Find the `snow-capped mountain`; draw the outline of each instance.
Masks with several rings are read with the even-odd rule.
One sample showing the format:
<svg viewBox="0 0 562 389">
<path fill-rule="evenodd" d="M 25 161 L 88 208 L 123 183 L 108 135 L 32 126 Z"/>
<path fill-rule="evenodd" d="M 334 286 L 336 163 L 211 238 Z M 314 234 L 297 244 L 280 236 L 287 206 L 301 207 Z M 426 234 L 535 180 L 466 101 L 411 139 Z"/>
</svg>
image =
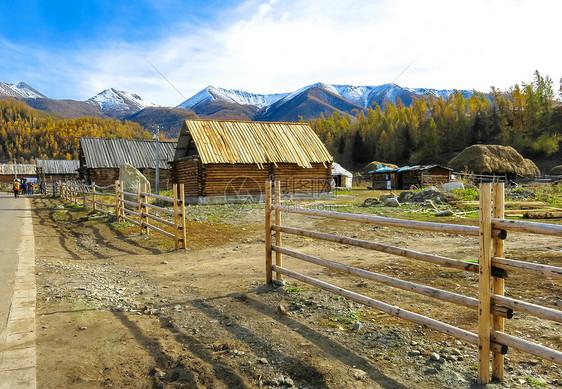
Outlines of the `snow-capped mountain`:
<svg viewBox="0 0 562 389">
<path fill-rule="evenodd" d="M 245 105 L 252 105 L 259 108 L 263 108 L 273 104 L 277 101 L 288 95 L 288 93 L 278 94 L 256 94 L 243 91 L 218 88 L 211 85 L 186 100 L 177 107 L 182 108 L 191 109 L 199 105 L 206 104 L 216 101 L 220 101 L 225 103 Z"/>
<path fill-rule="evenodd" d="M 45 98 L 47 97 L 25 83 L 24 82 L 20 82 L 16 84 L 9 84 L 0 82 L 0 97 L 28 98 Z"/>
<path fill-rule="evenodd" d="M 104 91 L 85 101 L 88 103 L 99 106 L 102 112 L 108 116 L 121 118 L 127 115 L 133 114 L 145 108 L 155 106 L 153 103 L 143 100 L 140 96 L 123 91 L 119 91 L 112 88 L 104 90 Z"/>
</svg>

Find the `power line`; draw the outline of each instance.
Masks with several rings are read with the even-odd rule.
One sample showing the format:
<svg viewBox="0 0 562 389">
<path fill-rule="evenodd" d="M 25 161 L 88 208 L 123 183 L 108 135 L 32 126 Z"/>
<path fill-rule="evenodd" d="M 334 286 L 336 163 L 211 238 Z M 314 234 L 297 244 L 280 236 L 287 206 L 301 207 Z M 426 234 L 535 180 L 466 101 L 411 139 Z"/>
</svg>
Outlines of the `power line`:
<svg viewBox="0 0 562 389">
<path fill-rule="evenodd" d="M 168 82 L 170 86 L 171 86 L 182 96 L 184 100 L 188 100 L 187 99 L 171 82 L 155 67 L 150 61 L 147 61 L 154 69 L 155 70 L 160 74 L 162 78 Z"/>
</svg>

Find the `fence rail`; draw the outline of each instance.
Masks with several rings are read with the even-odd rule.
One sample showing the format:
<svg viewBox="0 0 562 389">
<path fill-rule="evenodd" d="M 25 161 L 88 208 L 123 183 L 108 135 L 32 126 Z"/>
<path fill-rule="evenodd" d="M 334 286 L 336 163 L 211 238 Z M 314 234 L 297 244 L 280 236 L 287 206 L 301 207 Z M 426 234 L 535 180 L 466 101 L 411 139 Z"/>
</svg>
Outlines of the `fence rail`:
<svg viewBox="0 0 562 389">
<path fill-rule="evenodd" d="M 147 191 L 146 184 L 142 189 L 139 183 L 137 193 L 124 191 L 122 182 L 116 181 L 114 185 L 99 186 L 94 183 L 90 185 L 74 181 L 68 181 L 60 184 L 60 194 L 65 200 L 73 202 L 90 208 L 94 211 L 109 215 L 114 214 L 118 221 L 125 220 L 139 226 L 141 234 L 149 234 L 150 229 L 175 240 L 175 249 L 186 249 L 185 211 L 184 190 L 183 184 L 173 186 L 174 198 L 153 194 Z M 150 212 L 151 209 L 173 216 L 173 221 L 160 217 Z M 156 200 L 169 203 L 172 209 L 155 205 L 150 200 Z M 149 222 L 149 220 L 174 228 L 172 233 Z M 99 201 L 103 198 L 111 198 L 111 202 Z M 135 210 L 128 208 L 133 206 Z M 125 199 L 126 195 L 130 199 Z"/>
<path fill-rule="evenodd" d="M 562 311 L 504 296 L 504 279 L 509 271 L 545 276 L 554 279 L 562 279 L 562 268 L 504 258 L 504 241 L 507 237 L 507 231 L 513 231 L 556 236 L 562 236 L 562 225 L 504 220 L 504 183 L 485 183 L 480 185 L 479 227 L 472 226 L 425 222 L 284 206 L 280 200 L 280 184 L 277 180 L 272 191 L 272 181 L 266 181 L 265 214 L 265 243 L 266 283 L 272 283 L 274 272 L 277 279 L 287 276 L 329 291 L 390 314 L 450 335 L 479 346 L 478 382 L 482 384 L 489 383 L 490 357 L 492 353 L 492 377 L 502 379 L 504 375 L 504 356 L 510 347 L 562 365 L 562 352 L 545 346 L 504 333 L 504 320 L 512 319 L 514 311 L 523 312 L 542 319 L 562 322 Z M 395 278 L 298 252 L 282 247 L 281 234 L 303 236 L 373 250 L 478 274 L 478 299 Z M 333 234 L 281 226 L 281 212 L 325 218 L 396 227 L 479 237 L 479 263 L 466 262 L 445 257 Z M 340 271 L 397 288 L 478 310 L 478 329 L 476 333 L 400 308 L 299 273 L 284 267 L 282 255 Z M 273 258 L 275 252 L 275 264 Z"/>
</svg>

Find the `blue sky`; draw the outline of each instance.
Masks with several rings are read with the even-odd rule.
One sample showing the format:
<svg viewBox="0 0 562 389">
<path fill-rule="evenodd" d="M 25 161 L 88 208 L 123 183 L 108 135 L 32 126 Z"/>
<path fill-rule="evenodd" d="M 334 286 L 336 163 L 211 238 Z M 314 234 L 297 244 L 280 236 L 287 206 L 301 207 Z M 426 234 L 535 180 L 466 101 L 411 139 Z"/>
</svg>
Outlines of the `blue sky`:
<svg viewBox="0 0 562 389">
<path fill-rule="evenodd" d="M 184 100 L 152 67 L 152 63 L 185 97 L 189 97 L 208 85 L 212 85 L 258 93 L 288 92 L 319 81 L 338 84 L 377 85 L 393 81 L 408 64 L 413 63 L 396 82 L 404 86 L 488 90 L 493 85 L 502 89 L 523 81 L 530 82 L 535 69 L 553 78 L 556 90 L 562 74 L 562 51 L 557 48 L 562 2 L 555 0 L 473 0 L 469 1 L 417 0 L 309 0 L 185 1 L 173 0 L 107 1 L 13 1 L 0 0 L 0 81 L 11 83 L 23 81 L 50 97 L 84 100 L 110 87 L 135 93 L 159 105 L 176 106 Z"/>
</svg>

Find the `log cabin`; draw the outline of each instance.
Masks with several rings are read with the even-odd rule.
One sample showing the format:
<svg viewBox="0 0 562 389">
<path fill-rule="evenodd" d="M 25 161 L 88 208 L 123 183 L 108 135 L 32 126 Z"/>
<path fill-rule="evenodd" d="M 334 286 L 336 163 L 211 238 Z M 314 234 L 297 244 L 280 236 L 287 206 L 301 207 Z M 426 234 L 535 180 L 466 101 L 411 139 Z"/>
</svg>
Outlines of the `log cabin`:
<svg viewBox="0 0 562 389">
<path fill-rule="evenodd" d="M 140 171 L 149 181 L 152 187 L 155 187 L 156 149 L 156 142 L 145 140 L 131 140 L 111 138 L 94 138 L 80 137 L 80 165 L 79 172 L 80 178 L 88 183 L 94 183 L 100 186 L 107 186 L 115 183 L 119 176 L 119 169 L 123 164 L 128 163 Z M 166 141 L 159 141 L 159 189 L 168 189 L 172 187 L 171 176 L 171 167 L 169 162 L 173 161 L 174 157 L 176 142 Z"/>
<path fill-rule="evenodd" d="M 56 181 L 64 181 L 78 178 L 78 170 L 80 166 L 80 162 L 77 160 L 42 160 L 40 159 L 36 161 L 37 176 L 39 180 L 48 183 L 52 183 Z"/>
<path fill-rule="evenodd" d="M 266 179 L 279 180 L 281 184 L 281 192 L 285 195 L 301 198 L 327 197 L 331 190 L 331 166 L 333 159 L 324 145 L 307 123 L 284 123 L 212 120 L 185 120 L 178 141 L 173 167 L 173 173 L 176 183 L 184 184 L 186 202 L 193 204 L 244 202 L 263 198 Z"/>
<path fill-rule="evenodd" d="M 372 179 L 372 188 L 378 190 L 409 189 L 413 187 L 421 189 L 433 186 L 438 186 L 450 182 L 451 178 L 452 169 L 438 165 L 418 165 L 416 166 L 409 166 L 398 168 L 390 168 L 382 166 L 376 170 L 370 172 Z"/>
</svg>

